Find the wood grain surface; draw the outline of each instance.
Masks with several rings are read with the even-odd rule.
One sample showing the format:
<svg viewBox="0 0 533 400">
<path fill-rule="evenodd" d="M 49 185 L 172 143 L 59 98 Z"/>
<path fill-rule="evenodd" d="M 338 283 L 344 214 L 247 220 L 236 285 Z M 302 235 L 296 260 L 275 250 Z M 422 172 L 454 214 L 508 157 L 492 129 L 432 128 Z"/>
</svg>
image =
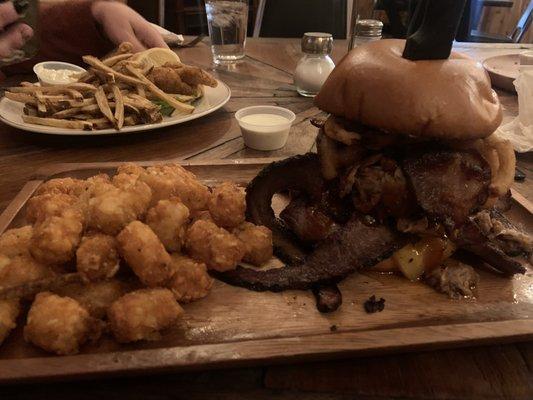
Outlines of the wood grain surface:
<svg viewBox="0 0 533 400">
<path fill-rule="evenodd" d="M 316 130 L 310 126 L 309 119 L 321 112 L 312 106 L 312 101 L 297 96 L 292 85 L 292 73 L 299 57 L 299 41 L 291 39 L 252 39 L 247 42 L 247 56 L 241 64 L 211 70 L 232 88 L 233 97 L 223 109 L 205 118 L 177 127 L 125 137 L 99 138 L 56 138 L 26 133 L 0 125 L 0 208 L 4 208 L 39 168 L 52 163 L 178 159 L 203 160 L 230 158 L 285 156 L 308 151 L 312 147 Z M 533 398 L 532 380 L 533 343 L 526 343 L 355 359 L 348 361 L 185 374 L 153 378 L 121 379 L 83 384 L 63 384 L 0 388 L 0 398 L 32 398 L 45 392 L 54 398 L 88 398 L 115 393 L 117 398 L 284 398 L 455 398 Z M 239 108 L 255 104 L 274 104 L 289 108 L 297 114 L 298 120 L 293 128 L 288 146 L 277 152 L 254 152 L 244 147 L 233 114 Z M 211 58 L 206 43 L 193 48 L 179 50 L 180 57 L 186 62 L 212 69 Z M 515 184 L 515 189 L 527 199 L 533 199 L 533 157 L 520 155 L 519 166 L 528 175 L 525 182 Z M 457 48 L 480 60 L 498 54 L 517 53 L 519 49 L 495 45 Z M 516 97 L 499 91 L 507 121 L 517 113 Z M 345 43 L 337 41 L 333 57 L 337 62 L 345 52 Z M 15 77 L 5 86 L 25 78 Z"/>
<path fill-rule="evenodd" d="M 358 354 L 386 353 L 418 349 L 434 349 L 488 343 L 514 342 L 533 338 L 533 297 L 530 292 L 533 285 L 533 271 L 507 279 L 485 271 L 479 271 L 481 278 L 476 299 L 455 301 L 418 282 L 410 282 L 400 276 L 361 271 L 343 280 L 338 286 L 343 294 L 343 306 L 334 313 L 326 315 L 318 313 L 311 292 L 289 291 L 278 293 L 248 291 L 216 281 L 210 295 L 203 300 L 184 305 L 185 315 L 160 341 L 119 345 L 107 335 L 96 343 L 84 347 L 80 355 L 65 357 L 53 357 L 25 342 L 22 337 L 22 324 L 12 333 L 0 348 L 0 383 L 21 381 L 154 372 L 279 362 L 338 358 Z M 86 178 L 101 173 L 114 174 L 119 163 L 53 164 L 40 169 L 0 217 L 0 226 L 17 227 L 26 225 L 24 204 L 39 184 L 52 177 Z M 228 178 L 245 186 L 271 159 L 185 161 L 185 166 L 207 185 L 214 187 Z M 511 221 L 523 224 L 533 234 L 533 215 L 516 203 L 508 214 Z M 372 294 L 387 300 L 386 312 L 367 315 L 362 305 Z M 141 162 L 148 166 L 154 162 Z"/>
</svg>

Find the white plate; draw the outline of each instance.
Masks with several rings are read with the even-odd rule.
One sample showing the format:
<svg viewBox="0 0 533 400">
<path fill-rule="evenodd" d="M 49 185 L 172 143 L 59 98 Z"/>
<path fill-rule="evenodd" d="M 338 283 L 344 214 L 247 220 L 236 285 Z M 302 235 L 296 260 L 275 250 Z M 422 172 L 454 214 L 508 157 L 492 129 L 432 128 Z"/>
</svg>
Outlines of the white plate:
<svg viewBox="0 0 533 400">
<path fill-rule="evenodd" d="M 196 119 L 211 113 L 225 105 L 230 98 L 231 92 L 228 86 L 219 80 L 216 88 L 204 87 L 204 96 L 194 103 L 195 109 L 192 114 L 180 115 L 172 117 L 164 117 L 162 122 L 151 124 L 147 124 L 125 127 L 119 131 L 112 129 L 108 129 L 88 131 L 73 129 L 58 128 L 26 123 L 22 121 L 23 109 L 24 105 L 6 98 L 2 98 L 0 102 L 0 120 L 9 125 L 27 131 L 55 135 L 77 135 L 84 136 L 107 135 L 124 134 L 143 131 L 147 131 L 178 124 L 188 121 Z"/>
<path fill-rule="evenodd" d="M 520 65 L 519 54 L 511 54 L 507 55 L 503 55 L 487 58 L 482 64 L 489 74 L 493 86 L 509 91 L 515 92 L 513 81 L 518 78 Z"/>
</svg>

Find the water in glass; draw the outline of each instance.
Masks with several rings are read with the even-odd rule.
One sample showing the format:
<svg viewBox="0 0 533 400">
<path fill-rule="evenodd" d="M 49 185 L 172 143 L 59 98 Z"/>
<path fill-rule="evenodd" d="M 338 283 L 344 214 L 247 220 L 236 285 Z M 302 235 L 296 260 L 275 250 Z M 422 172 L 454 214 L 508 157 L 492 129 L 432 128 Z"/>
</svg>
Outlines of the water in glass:
<svg viewBox="0 0 533 400">
<path fill-rule="evenodd" d="M 246 1 L 234 0 L 206 0 L 205 4 L 212 50 L 215 63 L 232 62 L 244 58 L 244 49 L 247 29 L 248 9 L 248 5 Z"/>
</svg>

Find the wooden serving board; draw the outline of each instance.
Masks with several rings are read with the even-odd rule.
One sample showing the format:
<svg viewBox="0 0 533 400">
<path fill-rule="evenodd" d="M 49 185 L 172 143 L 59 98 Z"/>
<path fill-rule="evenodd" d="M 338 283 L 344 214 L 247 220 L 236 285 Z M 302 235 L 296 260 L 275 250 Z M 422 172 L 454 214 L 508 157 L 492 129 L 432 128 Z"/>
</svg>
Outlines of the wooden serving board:
<svg viewBox="0 0 533 400">
<path fill-rule="evenodd" d="M 421 283 L 410 282 L 399 276 L 368 272 L 352 274 L 339 285 L 343 295 L 343 306 L 333 314 L 321 314 L 316 310 L 314 298 L 310 292 L 296 291 L 258 293 L 216 282 L 208 298 L 184 306 L 186 316 L 159 341 L 120 345 L 107 336 L 94 345 L 85 346 L 80 355 L 60 357 L 50 355 L 24 342 L 21 334 L 24 318 L 20 320 L 17 328 L 0 348 L 0 383 L 33 380 L 76 378 L 104 375 L 153 373 L 160 371 L 207 368 L 352 356 L 356 354 L 380 353 L 526 340 L 533 338 L 533 272 L 530 267 L 526 275 L 504 278 L 482 271 L 477 299 L 452 300 Z M 28 182 L 0 217 L 0 231 L 24 224 L 23 211 L 26 201 L 45 179 L 66 176 L 84 178 L 100 172 L 114 173 L 117 163 L 59 164 L 41 170 L 34 180 Z M 209 186 L 229 178 L 245 185 L 270 159 L 250 160 L 184 164 Z M 516 201 L 508 217 L 528 230 L 533 231 L 533 215 L 525 209 L 531 206 L 522 198 L 523 207 Z M 385 311 L 369 315 L 364 312 L 362 303 L 372 295 L 386 299 Z"/>
</svg>

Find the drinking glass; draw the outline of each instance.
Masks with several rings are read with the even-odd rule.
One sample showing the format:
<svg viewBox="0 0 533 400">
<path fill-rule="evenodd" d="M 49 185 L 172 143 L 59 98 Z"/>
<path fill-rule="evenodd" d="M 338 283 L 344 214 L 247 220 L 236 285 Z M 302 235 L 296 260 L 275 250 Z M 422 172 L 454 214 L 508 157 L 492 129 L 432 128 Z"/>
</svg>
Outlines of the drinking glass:
<svg viewBox="0 0 533 400">
<path fill-rule="evenodd" d="M 218 64 L 233 62 L 243 58 L 247 31 L 248 9 L 248 4 L 246 0 L 206 0 L 205 2 L 211 46 L 214 62 Z"/>
</svg>

